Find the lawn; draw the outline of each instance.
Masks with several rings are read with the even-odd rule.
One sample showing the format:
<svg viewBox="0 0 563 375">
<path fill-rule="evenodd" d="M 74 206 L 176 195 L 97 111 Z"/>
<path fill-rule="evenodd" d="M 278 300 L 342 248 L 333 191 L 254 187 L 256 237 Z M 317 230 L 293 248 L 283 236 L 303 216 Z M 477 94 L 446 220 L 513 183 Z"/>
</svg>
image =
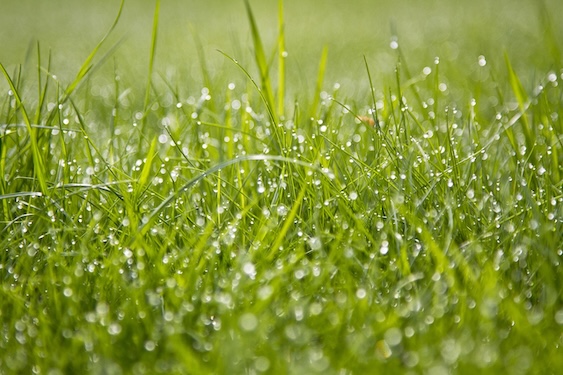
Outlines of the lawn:
<svg viewBox="0 0 563 375">
<path fill-rule="evenodd" d="M 390 1 L 210 0 L 193 4 L 180 1 L 70 1 L 6 0 L 0 18 L 0 374 L 380 374 L 558 374 L 563 368 L 563 121 L 563 27 L 558 20 L 563 4 L 558 0 Z"/>
</svg>

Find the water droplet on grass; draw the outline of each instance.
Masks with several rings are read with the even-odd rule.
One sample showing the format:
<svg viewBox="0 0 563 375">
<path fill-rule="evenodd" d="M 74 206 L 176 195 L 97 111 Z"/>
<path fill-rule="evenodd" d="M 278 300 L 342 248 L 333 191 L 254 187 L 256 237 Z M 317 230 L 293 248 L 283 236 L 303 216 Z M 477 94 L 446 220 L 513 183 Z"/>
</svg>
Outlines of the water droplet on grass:
<svg viewBox="0 0 563 375">
<path fill-rule="evenodd" d="M 320 250 L 322 246 L 322 243 L 319 237 L 311 237 L 310 239 L 309 237 L 308 243 L 312 251 L 313 250 Z"/>
<path fill-rule="evenodd" d="M 402 333 L 400 329 L 395 327 L 394 327 L 387 330 L 384 335 L 385 339 L 386 342 L 391 346 L 396 346 L 400 344 L 402 340 Z"/>
<path fill-rule="evenodd" d="M 154 350 L 156 346 L 156 345 L 153 340 L 149 340 L 145 342 L 144 346 L 145 350 L 149 351 L 150 352 Z"/>
<path fill-rule="evenodd" d="M 265 357 L 259 357 L 255 359 L 254 365 L 255 369 L 260 372 L 266 372 L 270 367 L 270 361 Z"/>
<path fill-rule="evenodd" d="M 239 325 L 242 330 L 247 331 L 252 331 L 256 329 L 258 325 L 258 321 L 255 315 L 251 313 L 244 313 L 239 319 Z"/>
<path fill-rule="evenodd" d="M 252 279 L 254 279 L 256 275 L 256 271 L 255 266 L 250 262 L 248 262 L 243 265 L 243 272 Z"/>
<path fill-rule="evenodd" d="M 283 217 L 287 215 L 288 213 L 288 208 L 284 205 L 279 205 L 277 208 L 277 213 L 278 215 Z"/>
<path fill-rule="evenodd" d="M 381 245 L 380 250 L 379 250 L 382 255 L 386 255 L 388 253 L 389 249 L 389 242 L 387 241 L 383 241 Z"/>
<path fill-rule="evenodd" d="M 367 293 L 365 289 L 363 288 L 359 288 L 356 292 L 356 297 L 359 299 L 364 299 L 367 295 Z"/>
</svg>

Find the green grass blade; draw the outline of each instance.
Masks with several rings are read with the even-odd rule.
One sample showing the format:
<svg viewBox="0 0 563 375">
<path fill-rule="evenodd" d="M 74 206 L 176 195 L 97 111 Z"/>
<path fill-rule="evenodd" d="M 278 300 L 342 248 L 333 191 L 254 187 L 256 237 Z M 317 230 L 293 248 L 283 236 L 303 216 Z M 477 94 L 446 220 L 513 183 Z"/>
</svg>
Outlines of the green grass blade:
<svg viewBox="0 0 563 375">
<path fill-rule="evenodd" d="M 116 17 L 114 21 L 109 29 L 100 41 L 91 52 L 82 65 L 80 69 L 72 83 L 67 87 L 65 94 L 66 97 L 70 96 L 79 84 L 92 68 L 92 62 L 94 58 L 99 50 L 116 26 L 121 16 L 125 0 L 121 0 L 120 6 Z"/>
<path fill-rule="evenodd" d="M 318 71 L 313 101 L 310 108 L 310 118 L 316 118 L 318 109 L 320 99 L 320 95 L 322 90 L 326 68 L 328 56 L 328 47 L 324 46 L 322 51 L 320 60 L 319 62 Z"/>
<path fill-rule="evenodd" d="M 229 166 L 246 161 L 276 161 L 290 163 L 303 166 L 310 168 L 317 169 L 317 168 L 308 163 L 297 160 L 275 155 L 270 155 L 260 154 L 258 155 L 246 155 L 220 163 L 198 175 L 190 180 L 175 192 L 161 202 L 148 216 L 146 222 L 139 227 L 138 232 L 142 234 L 146 233 L 150 226 L 163 209 L 196 184 L 205 178 Z"/>
<path fill-rule="evenodd" d="M 511 63 L 507 53 L 504 54 L 505 60 L 508 73 L 508 76 L 511 87 L 517 101 L 519 109 L 522 114 L 522 120 L 523 130 L 526 141 L 526 145 L 529 153 L 533 151 L 533 147 L 535 140 L 533 135 L 531 129 L 528 117 L 526 112 L 528 107 L 529 98 L 524 89 L 518 76 L 514 70 Z"/>
<path fill-rule="evenodd" d="M 138 179 L 138 183 L 141 189 L 145 187 L 149 181 L 150 174 L 152 166 L 153 161 L 156 155 L 157 138 L 154 138 L 152 142 L 149 150 L 147 154 L 145 163 L 141 172 Z"/>
<path fill-rule="evenodd" d="M 284 116 L 285 108 L 285 80 L 286 68 L 285 63 L 287 54 L 286 50 L 285 39 L 285 26 L 284 17 L 283 0 L 278 0 L 278 23 L 279 27 L 278 44 L 278 116 Z"/>
<path fill-rule="evenodd" d="M 33 127 L 27 112 L 16 87 L 10 76 L 2 64 L 0 62 L 0 68 L 16 100 L 16 102 L 23 116 L 24 120 L 31 142 L 31 148 L 33 159 L 33 166 L 34 174 L 39 183 L 41 192 L 46 193 L 48 189 L 45 171 L 45 163 L 38 143 L 37 134 L 37 129 Z"/>
<path fill-rule="evenodd" d="M 149 105 L 151 88 L 152 84 L 152 77 L 154 66 L 154 62 L 156 54 L 157 37 L 159 20 L 160 6 L 160 0 L 157 0 L 155 6 L 151 38 L 151 42 L 149 64 L 145 94 L 144 99 L 144 111 L 141 128 L 141 134 L 143 134 L 144 128 L 146 124 L 146 115 Z"/>
<path fill-rule="evenodd" d="M 276 118 L 265 92 L 264 92 L 250 74 L 238 61 L 231 57 L 223 51 L 219 50 L 220 53 L 222 54 L 232 62 L 240 69 L 241 69 L 246 76 L 251 82 L 258 92 L 262 100 L 266 107 L 269 117 L 273 124 L 277 123 L 276 122 Z"/>
<path fill-rule="evenodd" d="M 283 225 L 278 233 L 269 250 L 270 251 L 267 257 L 268 261 L 272 261 L 275 257 L 278 252 L 278 250 L 284 241 L 287 233 L 292 225 L 294 225 L 294 221 L 297 215 L 307 191 L 308 185 L 307 183 L 303 183 L 302 187 L 298 195 L 294 200 L 293 205 L 286 218 Z"/>
<path fill-rule="evenodd" d="M 277 121 L 277 117 L 275 111 L 274 101 L 269 72 L 269 67 L 264 49 L 258 28 L 251 8 L 248 0 L 245 0 L 245 4 L 248 18 L 250 23 L 252 36 L 254 47 L 254 57 L 261 76 L 261 89 L 264 93 L 265 99 L 273 118 L 275 124 Z"/>
<path fill-rule="evenodd" d="M 369 83 L 372 102 L 372 114 L 374 122 L 379 135 L 381 131 L 377 110 L 377 106 L 375 94 L 375 91 L 371 74 L 367 60 L 365 56 L 364 57 L 364 63 L 365 65 Z"/>
</svg>

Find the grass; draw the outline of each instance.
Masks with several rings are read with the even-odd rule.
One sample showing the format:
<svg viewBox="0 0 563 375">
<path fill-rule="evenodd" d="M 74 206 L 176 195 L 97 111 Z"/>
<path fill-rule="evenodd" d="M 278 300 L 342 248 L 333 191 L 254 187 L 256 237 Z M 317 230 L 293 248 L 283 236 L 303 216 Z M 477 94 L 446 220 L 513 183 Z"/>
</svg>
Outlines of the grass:
<svg viewBox="0 0 563 375">
<path fill-rule="evenodd" d="M 563 319 L 561 260 L 563 253 L 563 187 L 562 62 L 557 26 L 550 17 L 561 5 L 520 1 L 521 11 L 501 8 L 522 17 L 530 8 L 537 11 L 541 31 L 513 29 L 522 44 L 513 49 L 507 38 L 494 34 L 494 24 L 472 29 L 461 42 L 468 50 L 444 42 L 446 58 L 435 58 L 419 47 L 407 48 L 411 39 L 428 38 L 430 50 L 440 45 L 433 28 L 421 37 L 410 29 L 378 55 L 330 55 L 336 45 L 320 46 L 313 60 L 305 46 L 293 52 L 290 45 L 303 40 L 292 33 L 292 5 L 280 1 L 269 4 L 279 16 L 264 20 L 264 4 L 239 4 L 239 14 L 247 16 L 247 49 L 241 41 L 225 45 L 212 57 L 197 33 L 192 39 L 198 78 L 184 80 L 173 63 L 176 55 L 167 49 L 165 15 L 173 9 L 157 0 L 147 37 L 146 66 L 119 54 L 132 47 L 115 35 L 130 6 L 122 3 L 108 32 L 82 62 L 55 75 L 57 57 L 39 42 L 25 65 L 1 62 L 4 80 L 0 105 L 0 335 L 0 374 L 23 373 L 178 374 L 235 373 L 353 374 L 374 373 L 556 373 L 562 367 Z M 349 30 L 353 51 L 362 44 L 351 20 Z M 433 1 L 453 18 L 459 10 L 445 2 Z M 399 23 L 414 11 L 403 5 L 398 11 Z M 477 14 L 469 7 L 469 16 L 459 20 L 468 26 Z M 295 69 L 299 56 L 307 66 Z M 485 52 L 470 53 L 478 43 Z M 330 81 L 338 74 L 346 83 Z M 480 32 L 496 36 L 482 40 Z"/>
</svg>

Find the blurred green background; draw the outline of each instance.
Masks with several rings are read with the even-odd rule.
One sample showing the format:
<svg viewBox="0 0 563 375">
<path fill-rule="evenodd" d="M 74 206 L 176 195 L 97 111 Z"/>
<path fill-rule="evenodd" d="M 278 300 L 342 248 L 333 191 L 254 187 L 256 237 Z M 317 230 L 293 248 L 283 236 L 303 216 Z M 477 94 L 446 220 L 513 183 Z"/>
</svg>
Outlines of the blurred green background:
<svg viewBox="0 0 563 375">
<path fill-rule="evenodd" d="M 563 25 L 556 19 L 563 11 L 563 2 L 559 0 L 482 0 L 460 1 L 438 0 L 347 0 L 310 1 L 306 0 L 285 0 L 285 12 L 288 56 L 287 61 L 290 91 L 313 90 L 319 60 L 323 46 L 328 46 L 329 54 L 326 81 L 328 85 L 338 81 L 347 94 L 352 96 L 361 94 L 367 87 L 363 56 L 368 59 L 376 84 L 392 85 L 393 71 L 398 59 L 397 51 L 390 48 L 390 42 L 396 38 L 404 56 L 405 62 L 413 75 L 432 65 L 436 56 L 440 56 L 441 70 L 447 77 L 470 79 L 478 68 L 478 57 L 483 54 L 489 62 L 504 63 L 503 54 L 507 52 L 518 72 L 525 71 L 524 82 L 532 82 L 535 75 L 559 68 Z M 10 72 L 19 64 L 36 65 L 36 42 L 40 41 L 44 67 L 48 50 L 52 51 L 52 72 L 66 82 L 75 75 L 82 62 L 111 24 L 119 5 L 117 0 L 86 1 L 82 0 L 0 0 L 0 60 Z M 162 0 L 155 70 L 189 90 L 200 90 L 202 83 L 201 66 L 195 48 L 195 36 L 202 42 L 207 67 L 214 78 L 227 80 L 240 79 L 242 74 L 216 50 L 223 50 L 249 68 L 253 67 L 252 44 L 243 0 L 228 1 L 222 0 L 190 1 Z M 103 67 L 112 71 L 117 66 L 128 85 L 145 84 L 148 66 L 151 31 L 155 2 L 146 0 L 127 0 L 121 20 L 102 53 L 122 39 L 121 45 Z M 268 51 L 274 51 L 277 32 L 277 0 L 250 0 Z"/>
</svg>

